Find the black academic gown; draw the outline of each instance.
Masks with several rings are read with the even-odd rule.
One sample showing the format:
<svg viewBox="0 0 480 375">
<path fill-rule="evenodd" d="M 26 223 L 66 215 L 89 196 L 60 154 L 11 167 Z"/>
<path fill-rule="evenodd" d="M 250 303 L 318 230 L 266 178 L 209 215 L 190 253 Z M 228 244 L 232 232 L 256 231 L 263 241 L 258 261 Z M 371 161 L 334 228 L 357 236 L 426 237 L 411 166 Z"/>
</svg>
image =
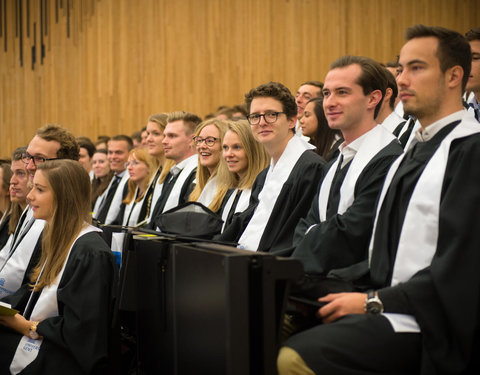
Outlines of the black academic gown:
<svg viewBox="0 0 480 375">
<path fill-rule="evenodd" d="M 430 266 L 420 271 L 409 280 L 393 287 L 384 287 L 390 284 L 398 239 L 410 196 L 419 176 L 418 170 L 422 169 L 437 147 L 439 137 L 443 138 L 457 123 L 453 123 L 444 128 L 429 141 L 417 146 L 422 146 L 412 162 L 403 161 L 392 182 L 379 215 L 371 264 L 371 277 L 373 286 L 379 290 L 379 296 L 385 307 L 385 311 L 410 314 L 414 315 L 421 329 L 423 345 L 422 358 L 422 374 L 480 374 L 480 271 L 480 222 L 478 218 L 478 209 L 480 205 L 480 135 L 476 134 L 452 141 L 442 187 L 439 216 L 439 234 L 436 251 Z M 415 168 L 406 168 L 413 163 L 417 164 Z"/>
<path fill-rule="evenodd" d="M 46 319 L 38 324 L 37 331 L 44 339 L 37 358 L 20 374 L 60 374 L 107 374 L 108 349 L 112 316 L 118 272 L 113 254 L 98 233 L 88 233 L 78 239 L 72 250 L 58 288 L 57 295 L 59 316 Z M 9 373 L 8 369 L 21 336 L 1 326 L 0 331 L 0 373 L 5 374 Z M 22 312 L 25 308 L 25 298 L 18 298 L 22 295 L 31 294 L 25 284 L 18 292 L 3 299 Z M 21 305 L 15 304 L 15 301 L 23 301 Z"/>
<path fill-rule="evenodd" d="M 156 229 L 157 225 L 156 226 L 157 219 L 163 212 L 171 192 L 176 182 L 176 179 L 179 177 L 180 173 L 175 176 L 175 180 L 171 184 L 166 185 L 164 181 L 164 186 L 160 195 L 156 202 L 152 202 L 154 205 L 154 209 L 152 214 L 152 218 L 150 222 L 146 227 L 148 229 Z M 194 168 L 190 173 L 184 182 L 181 189 L 178 205 L 188 202 L 190 194 L 195 189 L 195 184 L 196 172 L 197 168 Z"/>
<path fill-rule="evenodd" d="M 273 209 L 258 246 L 258 251 L 271 252 L 292 247 L 294 229 L 300 219 L 306 216 L 319 185 L 324 175 L 323 167 L 325 162 L 320 156 L 310 150 L 306 150 L 299 158 L 282 188 Z M 252 188 L 252 193 L 249 206 L 245 211 L 234 216 L 230 225 L 226 227 L 219 239 L 224 241 L 237 242 L 251 219 L 258 204 L 258 196 L 263 188 L 268 170 L 267 168 L 258 175 Z"/>
<path fill-rule="evenodd" d="M 0 249 L 2 249 L 5 245 L 8 240 L 9 236 L 9 229 L 10 215 L 8 215 L 4 221 L 0 224 Z"/>
<path fill-rule="evenodd" d="M 330 208 L 327 212 L 326 221 L 320 222 L 318 193 L 313 201 L 309 213 L 305 219 L 301 219 L 296 228 L 294 242 L 296 246 L 292 256 L 302 261 L 304 265 L 304 269 L 307 274 L 326 275 L 329 271 L 353 265 L 367 259 L 368 247 L 373 227 L 377 200 L 387 173 L 394 160 L 402 153 L 403 149 L 397 140 L 393 140 L 373 157 L 365 167 L 357 179 L 354 190 L 354 200 L 351 206 L 342 214 L 337 214 L 338 200 L 333 208 L 333 214 L 328 215 Z M 313 225 L 315 225 L 306 234 L 304 233 Z"/>
</svg>

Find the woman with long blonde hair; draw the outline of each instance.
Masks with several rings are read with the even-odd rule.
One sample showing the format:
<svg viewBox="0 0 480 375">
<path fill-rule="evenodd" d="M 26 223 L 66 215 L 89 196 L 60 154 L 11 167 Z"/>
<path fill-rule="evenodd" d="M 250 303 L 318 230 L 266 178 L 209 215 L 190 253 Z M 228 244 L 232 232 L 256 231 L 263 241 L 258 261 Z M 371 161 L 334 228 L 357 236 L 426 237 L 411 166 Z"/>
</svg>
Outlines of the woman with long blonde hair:
<svg viewBox="0 0 480 375">
<path fill-rule="evenodd" d="M 218 212 L 221 208 L 222 203 L 229 187 L 224 183 L 229 173 L 225 164 L 220 163 L 222 151 L 222 146 L 224 135 L 228 128 L 228 121 L 215 118 L 202 122 L 196 129 L 194 140 L 197 149 L 198 159 L 198 165 L 196 175 L 196 185 L 189 198 L 190 201 L 196 201 L 201 203 L 214 212 Z"/>
<path fill-rule="evenodd" d="M 45 374 L 77 374 L 108 373 L 108 361 L 109 335 L 118 270 L 112 252 L 99 234 L 100 230 L 90 225 L 90 196 L 91 192 L 89 175 L 78 162 L 70 160 L 53 160 L 38 165 L 33 181 L 33 187 L 28 196 L 35 218 L 46 221 L 43 234 L 41 256 L 30 277 L 31 283 L 25 284 L 14 294 L 3 299 L 19 312 L 9 316 L 0 314 L 0 324 L 7 328 L 0 328 L 0 373 Z"/>
<path fill-rule="evenodd" d="M 222 216 L 224 223 L 224 228 L 230 223 L 233 216 L 236 212 L 242 212 L 248 207 L 253 184 L 258 174 L 270 164 L 270 158 L 263 145 L 255 140 L 250 125 L 247 120 L 240 120 L 238 121 L 230 121 L 222 144 L 223 154 L 223 159 L 222 164 L 226 165 L 229 172 L 225 181 L 221 181 L 227 185 L 227 187 L 233 191 L 224 205 Z"/>
</svg>

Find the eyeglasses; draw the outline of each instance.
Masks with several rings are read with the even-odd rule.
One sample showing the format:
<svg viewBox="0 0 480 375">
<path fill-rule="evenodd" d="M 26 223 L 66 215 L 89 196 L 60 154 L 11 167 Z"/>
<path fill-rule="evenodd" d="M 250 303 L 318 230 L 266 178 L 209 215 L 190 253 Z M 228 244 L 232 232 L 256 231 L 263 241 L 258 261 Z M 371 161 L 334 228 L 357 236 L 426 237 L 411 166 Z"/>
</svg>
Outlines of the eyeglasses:
<svg viewBox="0 0 480 375">
<path fill-rule="evenodd" d="M 36 167 L 38 163 L 39 164 L 46 162 L 44 161 L 59 160 L 59 158 L 46 158 L 42 156 L 33 156 L 27 153 L 23 153 L 22 155 L 22 159 L 23 163 L 28 165 L 30 161 L 33 161 L 33 163 Z"/>
<path fill-rule="evenodd" d="M 285 112 L 267 112 L 263 114 L 251 114 L 247 116 L 247 119 L 251 125 L 256 125 L 260 123 L 261 117 L 263 117 L 265 122 L 268 123 L 272 123 L 276 122 L 277 119 L 279 114 L 283 114 Z"/>
<path fill-rule="evenodd" d="M 205 138 L 203 138 L 199 136 L 194 136 L 193 139 L 196 146 L 202 145 L 200 144 L 204 141 L 206 145 L 211 147 L 212 146 L 219 140 L 218 138 L 210 136 Z"/>
<path fill-rule="evenodd" d="M 130 165 L 135 166 L 139 165 L 141 162 L 136 160 L 132 160 L 132 161 L 127 162 L 124 164 L 125 168 L 128 168 Z"/>
</svg>

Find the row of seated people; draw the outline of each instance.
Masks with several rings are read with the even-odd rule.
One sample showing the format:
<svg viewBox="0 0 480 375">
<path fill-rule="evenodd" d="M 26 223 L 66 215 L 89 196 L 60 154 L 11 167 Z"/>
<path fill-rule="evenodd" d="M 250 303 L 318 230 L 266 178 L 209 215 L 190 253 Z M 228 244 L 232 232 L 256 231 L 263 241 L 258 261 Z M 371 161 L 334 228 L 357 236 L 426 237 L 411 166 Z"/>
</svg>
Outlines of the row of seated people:
<svg viewBox="0 0 480 375">
<path fill-rule="evenodd" d="M 173 112 L 147 124 L 148 152 L 133 148 L 125 135 L 108 140 L 107 154 L 114 176 L 103 192 L 97 196 L 93 215 L 100 223 L 145 226 L 162 231 L 159 217 L 185 202 L 198 201 L 225 219 L 216 240 L 237 243 L 240 248 L 295 257 L 304 263 L 305 277 L 293 286 L 294 293 L 318 299 L 323 305 L 307 323 L 300 306 L 292 303 L 286 320 L 291 330 L 279 357 L 279 373 L 439 373 L 440 369 L 451 368 L 450 373 L 468 373 L 480 368 L 474 353 L 479 349 L 477 285 L 478 247 L 474 216 L 478 202 L 476 159 L 480 128 L 474 116 L 462 106 L 462 97 L 470 74 L 472 57 L 469 43 L 458 33 L 443 29 L 418 26 L 408 29 L 407 41 L 400 54 L 397 80 L 405 113 L 411 117 L 406 122 L 400 117 L 394 126 L 381 125 L 392 113 L 397 88 L 385 68 L 367 57 L 344 56 L 332 63 L 321 92 L 323 99 L 308 102 L 298 125 L 296 100 L 284 85 L 274 82 L 261 85 L 246 93 L 247 122 L 213 119 L 204 122 L 189 112 Z M 108 351 L 107 327 L 117 278 L 113 256 L 89 222 L 85 207 L 91 208 L 90 176 L 76 163 L 62 159 L 78 159 L 78 145 L 70 133 L 56 125 L 40 128 L 26 150 L 13 155 L 12 170 L 19 160 L 34 183 L 32 190 L 24 195 L 28 202 L 13 233 L 0 253 L 3 300 L 23 313 L 0 317 L 3 353 L 0 368 L 18 373 L 102 373 L 107 365 Z M 306 141 L 305 135 L 322 144 L 315 132 L 309 132 L 310 117 L 332 130 L 323 150 Z M 459 317 L 455 294 L 468 290 L 471 296 L 464 318 Z M 295 136 L 296 127 L 306 130 L 303 136 Z M 450 279 L 457 272 L 465 276 Z"/>
</svg>

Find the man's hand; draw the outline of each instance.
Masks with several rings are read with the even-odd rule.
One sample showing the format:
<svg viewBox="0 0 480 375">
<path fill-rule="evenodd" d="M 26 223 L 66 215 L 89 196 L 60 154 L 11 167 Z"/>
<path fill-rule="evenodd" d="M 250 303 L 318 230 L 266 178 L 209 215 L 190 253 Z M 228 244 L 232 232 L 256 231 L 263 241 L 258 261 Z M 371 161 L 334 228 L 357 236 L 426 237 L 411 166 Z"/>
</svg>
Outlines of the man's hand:
<svg viewBox="0 0 480 375">
<path fill-rule="evenodd" d="M 318 299 L 321 302 L 326 302 L 327 304 L 318 310 L 316 315 L 321 319 L 323 323 L 330 323 L 346 315 L 353 314 L 360 314 L 365 313 L 365 302 L 368 295 L 364 293 L 333 293 Z"/>
</svg>

